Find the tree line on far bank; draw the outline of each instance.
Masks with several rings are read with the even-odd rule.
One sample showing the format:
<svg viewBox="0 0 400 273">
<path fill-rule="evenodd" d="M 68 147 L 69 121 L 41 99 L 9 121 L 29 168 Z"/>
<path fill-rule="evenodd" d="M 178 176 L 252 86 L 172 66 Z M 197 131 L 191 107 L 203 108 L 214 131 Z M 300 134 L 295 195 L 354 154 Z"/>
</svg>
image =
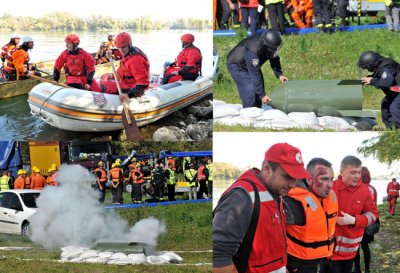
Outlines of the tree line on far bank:
<svg viewBox="0 0 400 273">
<path fill-rule="evenodd" d="M 52 30 L 57 31 L 75 31 L 94 30 L 132 29 L 137 31 L 169 29 L 194 29 L 203 30 L 211 27 L 211 23 L 209 20 L 193 19 L 177 19 L 173 21 L 164 22 L 159 20 L 154 20 L 149 16 L 132 19 L 125 19 L 113 18 L 109 16 L 98 15 L 85 18 L 78 17 L 66 12 L 53 12 L 41 17 L 36 18 L 32 17 L 13 16 L 12 14 L 6 13 L 0 16 L 0 30 L 18 31 L 23 30 L 48 31 Z"/>
</svg>

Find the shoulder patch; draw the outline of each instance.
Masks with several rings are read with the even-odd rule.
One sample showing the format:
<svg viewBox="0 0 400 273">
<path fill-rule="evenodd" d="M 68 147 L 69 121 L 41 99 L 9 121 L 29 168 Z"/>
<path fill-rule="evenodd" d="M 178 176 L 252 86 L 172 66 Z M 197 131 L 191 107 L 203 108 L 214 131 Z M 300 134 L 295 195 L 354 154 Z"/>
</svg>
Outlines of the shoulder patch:
<svg viewBox="0 0 400 273">
<path fill-rule="evenodd" d="M 383 72 L 381 77 L 384 79 L 387 78 L 387 72 Z"/>
<path fill-rule="evenodd" d="M 254 67 L 257 67 L 259 63 L 259 59 L 252 59 L 252 63 Z"/>
</svg>

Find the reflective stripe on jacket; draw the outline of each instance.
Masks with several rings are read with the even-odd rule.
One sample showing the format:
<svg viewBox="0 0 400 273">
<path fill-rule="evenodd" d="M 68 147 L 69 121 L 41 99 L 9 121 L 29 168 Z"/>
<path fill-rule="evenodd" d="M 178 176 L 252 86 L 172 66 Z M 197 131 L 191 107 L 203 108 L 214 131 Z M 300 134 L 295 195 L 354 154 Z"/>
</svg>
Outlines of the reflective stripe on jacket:
<svg viewBox="0 0 400 273">
<path fill-rule="evenodd" d="M 355 187 L 348 187 L 343 183 L 341 175 L 333 183 L 333 191 L 335 192 L 338 199 L 339 211 L 339 217 L 342 216 L 340 210 L 356 218 L 355 225 L 340 225 L 336 224 L 335 239 L 336 237 L 336 245 L 333 254 L 332 260 L 344 260 L 353 259 L 355 256 L 358 248 L 363 236 L 365 227 L 375 222 L 375 220 L 380 216 L 377 208 L 366 184 L 363 184 L 360 179 Z"/>
<path fill-rule="evenodd" d="M 185 171 L 185 176 L 187 179 L 188 184 L 189 182 L 189 187 L 194 187 L 196 183 L 196 180 L 194 179 L 196 175 L 196 173 L 197 173 L 195 169 L 191 168 Z"/>
<path fill-rule="evenodd" d="M 288 237 L 287 241 L 288 245 L 288 253 L 300 259 L 308 260 L 322 258 L 331 256 L 334 248 L 334 235 L 338 209 L 338 202 L 335 194 L 332 190 L 328 196 L 322 200 L 306 189 L 300 187 L 296 187 L 289 191 L 289 196 L 301 202 L 306 218 L 304 226 L 294 225 L 287 225 L 286 228 Z"/>
</svg>

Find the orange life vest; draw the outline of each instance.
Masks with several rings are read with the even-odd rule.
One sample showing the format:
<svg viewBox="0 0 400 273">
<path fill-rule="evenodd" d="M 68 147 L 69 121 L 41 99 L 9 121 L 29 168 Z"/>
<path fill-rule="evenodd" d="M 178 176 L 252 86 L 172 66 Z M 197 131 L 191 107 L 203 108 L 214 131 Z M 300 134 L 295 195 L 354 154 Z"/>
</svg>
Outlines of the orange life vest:
<svg viewBox="0 0 400 273">
<path fill-rule="evenodd" d="M 288 195 L 301 203 L 305 214 L 306 220 L 304 226 L 294 225 L 286 225 L 287 236 L 288 252 L 291 255 L 301 259 L 308 260 L 321 258 L 331 256 L 333 252 L 335 237 L 334 238 L 335 227 L 338 211 L 338 201 L 334 192 L 335 191 L 330 191 L 329 195 L 321 201 L 314 194 L 307 190 L 300 187 L 295 187 L 294 189 L 290 190 Z"/>
<path fill-rule="evenodd" d="M 111 174 L 112 182 L 119 182 L 121 179 L 120 172 L 121 174 L 121 169 L 119 168 L 113 168 L 108 172 Z"/>
<path fill-rule="evenodd" d="M 96 168 L 94 172 L 96 173 L 100 172 L 101 174 L 100 179 L 99 177 L 99 182 L 102 183 L 108 182 L 107 181 L 107 176 L 106 171 L 102 168 L 98 168 L 100 167 Z"/>
<path fill-rule="evenodd" d="M 14 184 L 14 188 L 17 189 L 24 189 L 25 185 L 26 176 L 24 179 L 21 175 L 17 177 Z"/>
<path fill-rule="evenodd" d="M 204 171 L 206 167 L 205 165 L 202 165 L 198 168 L 197 173 L 197 179 L 200 180 L 204 180 L 206 179 L 206 175 L 205 175 Z"/>
</svg>

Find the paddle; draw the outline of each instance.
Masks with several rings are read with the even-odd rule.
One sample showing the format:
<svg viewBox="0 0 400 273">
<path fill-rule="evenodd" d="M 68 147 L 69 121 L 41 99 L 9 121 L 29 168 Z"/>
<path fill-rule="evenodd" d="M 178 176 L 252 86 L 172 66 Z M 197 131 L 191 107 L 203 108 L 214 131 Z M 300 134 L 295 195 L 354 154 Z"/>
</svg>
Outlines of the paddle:
<svg viewBox="0 0 400 273">
<path fill-rule="evenodd" d="M 29 75 L 29 78 L 35 79 L 40 81 L 49 83 L 59 86 L 67 88 L 74 88 L 67 85 L 61 83 L 55 82 L 57 81 L 50 80 L 34 75 Z"/>
<path fill-rule="evenodd" d="M 121 103 L 123 107 L 122 119 L 127 138 L 128 141 L 141 141 L 142 139 L 140 132 L 135 119 L 133 115 L 134 114 L 130 115 L 131 114 L 129 110 L 125 101 Z M 115 69 L 114 62 L 112 56 L 108 56 L 117 87 L 118 91 L 119 94 L 122 95 L 121 86 L 120 88 L 118 77 Z"/>
</svg>

